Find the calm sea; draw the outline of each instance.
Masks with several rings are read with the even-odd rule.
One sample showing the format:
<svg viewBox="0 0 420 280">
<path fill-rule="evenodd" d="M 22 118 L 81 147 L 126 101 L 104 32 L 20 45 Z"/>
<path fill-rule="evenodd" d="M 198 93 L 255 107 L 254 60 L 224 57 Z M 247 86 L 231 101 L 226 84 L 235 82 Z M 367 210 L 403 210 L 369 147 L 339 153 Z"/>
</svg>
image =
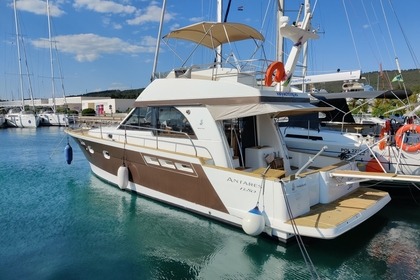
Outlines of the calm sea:
<svg viewBox="0 0 420 280">
<path fill-rule="evenodd" d="M 74 153 L 74 159 L 71 165 L 66 164 L 63 152 L 67 139 L 63 128 L 45 127 L 37 129 L 0 129 L 0 279 L 310 279 L 311 274 L 296 243 L 285 245 L 264 237 L 255 238 L 245 235 L 241 230 L 182 211 L 118 189 L 93 176 L 87 163 L 78 147 L 70 140 Z M 320 279 L 420 279 L 420 206 L 410 198 L 399 198 L 394 200 L 379 213 L 359 227 L 334 240 L 305 239 L 305 246 Z"/>
</svg>

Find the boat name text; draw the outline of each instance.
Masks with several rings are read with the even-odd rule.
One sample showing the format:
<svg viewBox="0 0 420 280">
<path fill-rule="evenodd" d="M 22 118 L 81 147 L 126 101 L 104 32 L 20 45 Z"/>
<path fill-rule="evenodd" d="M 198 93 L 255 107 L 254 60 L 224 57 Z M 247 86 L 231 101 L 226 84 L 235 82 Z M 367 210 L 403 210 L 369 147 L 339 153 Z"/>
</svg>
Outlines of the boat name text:
<svg viewBox="0 0 420 280">
<path fill-rule="evenodd" d="M 276 92 L 276 95 L 282 97 L 298 97 L 298 94 L 297 93 L 289 92 Z"/>
<path fill-rule="evenodd" d="M 252 192 L 256 192 L 256 190 L 251 188 L 260 188 L 261 186 L 260 184 L 247 181 L 233 178 L 232 177 L 228 177 L 230 178 L 227 178 L 227 181 L 233 183 L 241 185 L 240 190 L 245 191 Z"/>
</svg>

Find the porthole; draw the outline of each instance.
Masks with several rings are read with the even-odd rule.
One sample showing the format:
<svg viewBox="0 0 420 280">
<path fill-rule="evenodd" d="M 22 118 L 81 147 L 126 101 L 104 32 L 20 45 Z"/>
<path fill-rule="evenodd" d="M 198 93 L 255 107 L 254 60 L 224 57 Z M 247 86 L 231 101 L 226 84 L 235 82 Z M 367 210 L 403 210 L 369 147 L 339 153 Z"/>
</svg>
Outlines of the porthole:
<svg viewBox="0 0 420 280">
<path fill-rule="evenodd" d="M 110 155 L 109 152 L 104 150 L 103 153 L 104 158 L 106 159 L 110 159 Z"/>
</svg>

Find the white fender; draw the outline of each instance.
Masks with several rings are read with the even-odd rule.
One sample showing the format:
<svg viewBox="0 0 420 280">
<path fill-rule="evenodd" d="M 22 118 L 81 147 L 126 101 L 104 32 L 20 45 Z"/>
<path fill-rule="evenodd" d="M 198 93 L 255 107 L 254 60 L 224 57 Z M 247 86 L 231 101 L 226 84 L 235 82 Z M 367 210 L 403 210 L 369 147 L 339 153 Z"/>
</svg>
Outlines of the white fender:
<svg viewBox="0 0 420 280">
<path fill-rule="evenodd" d="M 261 212 L 258 207 L 257 205 L 256 207 L 252 209 L 246 213 L 242 220 L 242 228 L 246 234 L 253 236 L 257 236 L 257 235 L 261 234 L 264 229 L 265 225 L 265 220 Z"/>
<path fill-rule="evenodd" d="M 123 165 L 119 167 L 117 175 L 118 179 L 118 185 L 120 189 L 126 189 L 128 185 L 128 168 L 124 165 Z"/>
</svg>

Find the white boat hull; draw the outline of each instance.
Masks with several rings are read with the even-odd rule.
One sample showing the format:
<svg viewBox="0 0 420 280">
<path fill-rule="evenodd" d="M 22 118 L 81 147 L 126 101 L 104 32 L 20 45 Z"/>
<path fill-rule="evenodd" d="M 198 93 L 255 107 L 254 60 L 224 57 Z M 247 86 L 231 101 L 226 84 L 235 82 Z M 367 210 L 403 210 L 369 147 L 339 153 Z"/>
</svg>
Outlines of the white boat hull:
<svg viewBox="0 0 420 280">
<path fill-rule="evenodd" d="M 345 159 L 355 156 L 354 160 L 358 162 L 359 170 L 364 171 L 369 171 L 415 175 L 420 175 L 420 153 L 405 152 L 394 145 L 385 146 L 382 151 L 374 138 L 366 139 L 361 134 L 353 133 L 341 133 L 336 131 L 322 130 L 318 131 L 292 127 L 282 128 L 282 129 L 288 149 L 299 154 L 293 157 L 295 162 L 294 165 L 298 166 L 307 161 L 307 158 L 316 154 L 325 146 L 328 148 L 322 153 L 322 157 L 315 160 L 313 166 L 321 167 L 327 164 L 333 164 Z"/>
<path fill-rule="evenodd" d="M 68 126 L 69 124 L 68 116 L 66 114 L 56 113 L 41 113 L 40 115 L 39 113 L 40 121 L 40 125 L 47 126 Z"/>
<path fill-rule="evenodd" d="M 6 115 L 6 120 L 8 125 L 10 126 L 22 128 L 35 128 L 39 126 L 40 121 L 38 116 L 34 114 L 27 114 L 17 113 L 15 114 L 10 114 Z"/>
<path fill-rule="evenodd" d="M 264 232 L 285 242 L 294 235 L 295 231 L 291 223 L 291 218 L 307 217 L 315 214 L 315 205 L 329 205 L 338 199 L 345 201 L 346 197 L 351 198 L 352 194 L 358 190 L 360 185 L 356 182 L 345 184 L 341 181 L 328 175 L 331 170 L 342 169 L 356 169 L 355 165 L 331 166 L 320 172 L 309 172 L 302 174 L 302 178 L 284 178 L 268 177 L 264 178 L 260 173 L 238 171 L 234 169 L 217 167 L 211 164 L 202 164 L 204 160 L 198 157 L 181 155 L 177 156 L 172 153 L 160 152 L 152 156 L 149 148 L 141 148 L 131 152 L 128 146 L 126 152 L 127 159 L 126 163 L 131 177 L 126 189 L 157 200 L 239 227 L 249 210 L 259 204 L 263 212 L 265 223 Z M 382 192 L 365 210 L 361 208 L 350 216 L 341 217 L 342 210 L 338 209 L 332 215 L 339 223 L 324 222 L 330 226 L 319 227 L 315 224 L 310 225 L 303 223 L 297 227 L 301 235 L 316 238 L 329 239 L 334 238 L 348 231 L 378 212 L 391 199 L 387 193 Z M 93 173 L 114 185 L 119 185 L 118 171 L 124 151 L 119 148 L 91 142 L 88 137 L 69 132 L 77 141 L 89 161 Z M 288 212 L 287 203 L 290 207 L 292 213 Z"/>
</svg>

